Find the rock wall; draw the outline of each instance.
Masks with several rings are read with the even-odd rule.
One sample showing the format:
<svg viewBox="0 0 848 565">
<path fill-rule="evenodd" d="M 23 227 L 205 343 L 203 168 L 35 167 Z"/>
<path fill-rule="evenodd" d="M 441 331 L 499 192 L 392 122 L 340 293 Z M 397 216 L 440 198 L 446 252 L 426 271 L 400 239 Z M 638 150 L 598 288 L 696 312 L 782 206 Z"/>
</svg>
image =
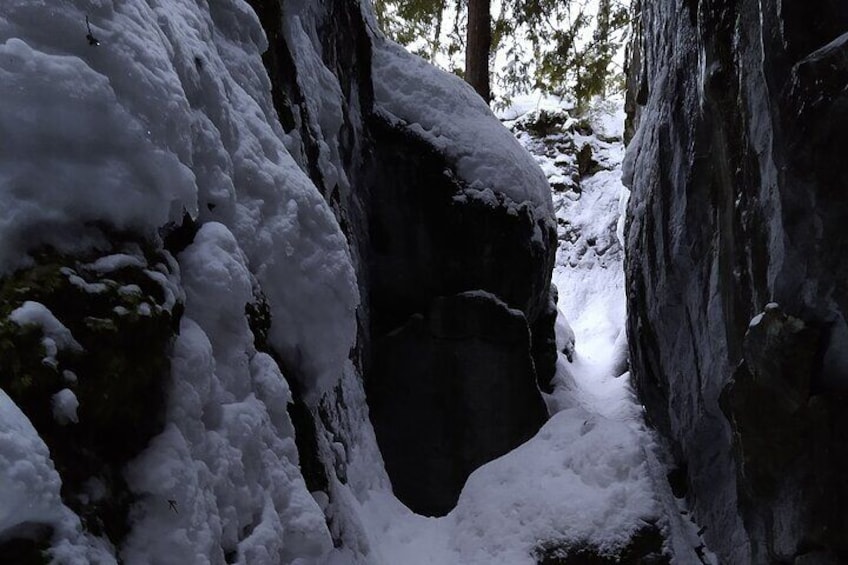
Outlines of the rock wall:
<svg viewBox="0 0 848 565">
<path fill-rule="evenodd" d="M 467 476 L 478 466 L 510 450 L 532 436 L 547 416 L 539 390 L 553 376 L 555 359 L 550 278 L 556 246 L 552 220 L 500 194 L 489 199 L 473 198 L 479 189 L 468 190 L 472 181 L 459 174 L 455 156 L 375 111 L 373 49 L 385 49 L 385 42 L 369 19 L 369 11 L 352 2 L 333 1 L 307 6 L 297 2 L 252 1 L 271 40 L 265 60 L 274 87 L 276 108 L 292 138 L 302 144 L 301 164 L 333 207 L 353 250 L 363 304 L 359 312 L 360 332 L 356 358 L 363 375 L 372 420 L 395 494 L 415 511 L 443 515 L 454 506 Z M 297 15 L 312 45 L 313 64 L 321 64 L 339 91 L 327 93 L 325 86 L 298 80 L 298 68 L 307 59 L 290 23 Z M 510 343 L 501 366 L 483 358 L 501 343 Z M 338 109 L 338 120 L 331 128 L 323 117 L 332 105 Z M 548 196 L 543 177 L 537 185 L 521 188 Z M 461 294 L 470 291 L 484 291 L 470 302 Z M 480 308 L 500 314 L 479 315 Z M 502 413 L 513 413 L 515 417 L 501 420 Z"/>
<path fill-rule="evenodd" d="M 88 9 L 12 0 L 0 16 L 0 146 L 0 206 L 11 220 L 0 224 L 0 532 L 0 551 L 15 561 L 240 563 L 377 562 L 358 512 L 370 491 L 388 491 L 387 468 L 398 498 L 417 511 L 441 515 L 452 509 L 470 472 L 533 436 L 548 416 L 539 388 L 549 385 L 556 359 L 551 275 L 556 241 L 549 188 L 539 168 L 464 82 L 430 67 L 380 36 L 368 2 L 347 0 L 226 0 L 200 6 L 190 0 L 104 4 Z M 375 90 L 411 97 L 389 107 L 397 116 L 378 111 Z"/>
<path fill-rule="evenodd" d="M 842 154 L 848 143 L 848 5 L 839 1 L 802 2 L 690 0 L 686 2 L 642 2 L 636 8 L 639 32 L 631 49 L 630 118 L 638 124 L 628 151 L 625 177 L 633 192 L 628 213 L 627 251 L 628 319 L 632 369 L 650 421 L 667 436 L 680 468 L 686 470 L 687 496 L 709 545 L 724 563 L 828 563 L 848 559 L 848 465 L 848 427 L 843 408 L 848 388 L 848 274 L 845 188 L 848 183 L 848 164 Z"/>
</svg>

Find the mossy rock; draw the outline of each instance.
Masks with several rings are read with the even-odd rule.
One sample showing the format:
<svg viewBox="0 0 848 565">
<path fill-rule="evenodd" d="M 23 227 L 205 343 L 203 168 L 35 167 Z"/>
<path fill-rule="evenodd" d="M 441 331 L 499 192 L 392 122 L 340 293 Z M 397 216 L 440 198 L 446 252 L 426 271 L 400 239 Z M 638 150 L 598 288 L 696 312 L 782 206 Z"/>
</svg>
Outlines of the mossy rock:
<svg viewBox="0 0 848 565">
<path fill-rule="evenodd" d="M 51 451 L 52 458 L 61 477 L 63 501 L 81 517 L 86 528 L 96 535 L 106 534 L 115 544 L 127 533 L 126 517 L 132 498 L 122 477 L 123 466 L 143 449 L 162 428 L 164 412 L 164 381 L 170 371 L 169 356 L 182 308 L 160 282 L 172 264 L 167 255 L 142 242 L 124 239 L 113 247 L 112 253 L 122 253 L 135 258 L 106 268 L 92 264 L 105 254 L 69 257 L 47 249 L 34 254 L 35 265 L 16 272 L 0 281 L 0 385 L 31 421 Z M 69 330 L 82 349 L 61 349 L 47 362 L 41 326 L 19 325 L 8 318 L 10 314 L 29 300 L 44 305 Z M 67 387 L 79 400 L 78 423 L 58 423 L 53 415 L 52 396 Z M 87 482 L 93 479 L 100 482 L 106 495 L 94 498 L 87 491 Z"/>
</svg>

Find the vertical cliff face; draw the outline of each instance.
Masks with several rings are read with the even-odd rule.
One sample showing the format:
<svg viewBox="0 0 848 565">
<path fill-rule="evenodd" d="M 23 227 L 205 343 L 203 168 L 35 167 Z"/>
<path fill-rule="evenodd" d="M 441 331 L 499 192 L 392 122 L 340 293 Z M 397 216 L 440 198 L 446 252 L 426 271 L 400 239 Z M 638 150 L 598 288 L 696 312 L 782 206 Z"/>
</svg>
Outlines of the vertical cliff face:
<svg viewBox="0 0 848 565">
<path fill-rule="evenodd" d="M 350 242 L 356 262 L 363 304 L 359 312 L 360 329 L 357 360 L 362 371 L 372 420 L 395 494 L 415 511 L 443 515 L 454 506 L 467 476 L 477 467 L 530 438 L 546 419 L 546 410 L 537 386 L 547 386 L 554 372 L 553 314 L 549 293 L 555 239 L 546 180 L 467 85 L 432 68 L 382 38 L 357 3 L 333 1 L 318 5 L 253 1 L 272 44 L 264 58 L 274 88 L 277 111 L 284 120 L 290 116 L 289 135 L 301 143 L 300 161 L 333 208 Z M 465 147 L 480 123 L 495 132 L 480 149 Z M 324 81 L 300 80 L 299 66 L 320 65 Z M 465 130 L 450 123 L 458 107 L 477 119 Z M 491 168 L 492 159 L 511 163 L 500 170 Z"/>
<path fill-rule="evenodd" d="M 626 178 L 632 189 L 627 240 L 628 324 L 633 372 L 651 421 L 667 435 L 680 465 L 687 470 L 688 498 L 711 546 L 727 563 L 822 562 L 847 556 L 848 524 L 843 509 L 848 501 L 848 427 L 843 408 L 848 388 L 848 274 L 845 188 L 848 184 L 848 165 L 842 153 L 848 144 L 848 4 L 832 1 L 817 3 L 815 8 L 800 3 L 695 1 L 642 3 L 637 10 L 640 32 L 632 49 L 630 76 L 631 119 L 639 123 L 628 151 Z"/>
</svg>

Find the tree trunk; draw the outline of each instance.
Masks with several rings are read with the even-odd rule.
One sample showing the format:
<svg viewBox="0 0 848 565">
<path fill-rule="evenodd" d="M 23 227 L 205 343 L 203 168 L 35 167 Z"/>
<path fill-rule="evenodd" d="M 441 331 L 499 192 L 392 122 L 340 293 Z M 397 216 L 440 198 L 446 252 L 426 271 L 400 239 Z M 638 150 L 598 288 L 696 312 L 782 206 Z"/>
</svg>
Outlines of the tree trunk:
<svg viewBox="0 0 848 565">
<path fill-rule="evenodd" d="M 468 0 L 468 19 L 466 49 L 466 58 L 465 79 L 480 95 L 488 103 L 491 99 L 489 80 L 489 58 L 491 42 L 490 0 Z"/>
</svg>

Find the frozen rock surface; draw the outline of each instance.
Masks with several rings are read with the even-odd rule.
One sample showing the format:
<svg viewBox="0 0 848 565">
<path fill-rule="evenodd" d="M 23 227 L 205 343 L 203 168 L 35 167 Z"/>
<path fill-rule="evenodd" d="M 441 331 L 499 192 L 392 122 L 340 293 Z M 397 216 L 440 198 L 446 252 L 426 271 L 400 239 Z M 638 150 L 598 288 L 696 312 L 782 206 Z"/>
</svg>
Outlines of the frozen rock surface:
<svg viewBox="0 0 848 565">
<path fill-rule="evenodd" d="M 848 503 L 845 404 L 848 381 L 846 316 L 848 312 L 848 236 L 845 227 L 848 165 L 842 153 L 848 142 L 848 104 L 845 30 L 848 25 L 848 4 L 823 1 L 814 10 L 802 3 L 744 1 L 730 4 L 694 0 L 685 2 L 640 2 L 630 77 L 629 109 L 638 126 L 628 150 L 624 176 L 632 191 L 627 238 L 628 327 L 632 369 L 650 421 L 669 438 L 688 485 L 688 497 L 709 545 L 725 563 L 825 562 L 848 559 L 848 530 L 844 509 Z"/>
</svg>

